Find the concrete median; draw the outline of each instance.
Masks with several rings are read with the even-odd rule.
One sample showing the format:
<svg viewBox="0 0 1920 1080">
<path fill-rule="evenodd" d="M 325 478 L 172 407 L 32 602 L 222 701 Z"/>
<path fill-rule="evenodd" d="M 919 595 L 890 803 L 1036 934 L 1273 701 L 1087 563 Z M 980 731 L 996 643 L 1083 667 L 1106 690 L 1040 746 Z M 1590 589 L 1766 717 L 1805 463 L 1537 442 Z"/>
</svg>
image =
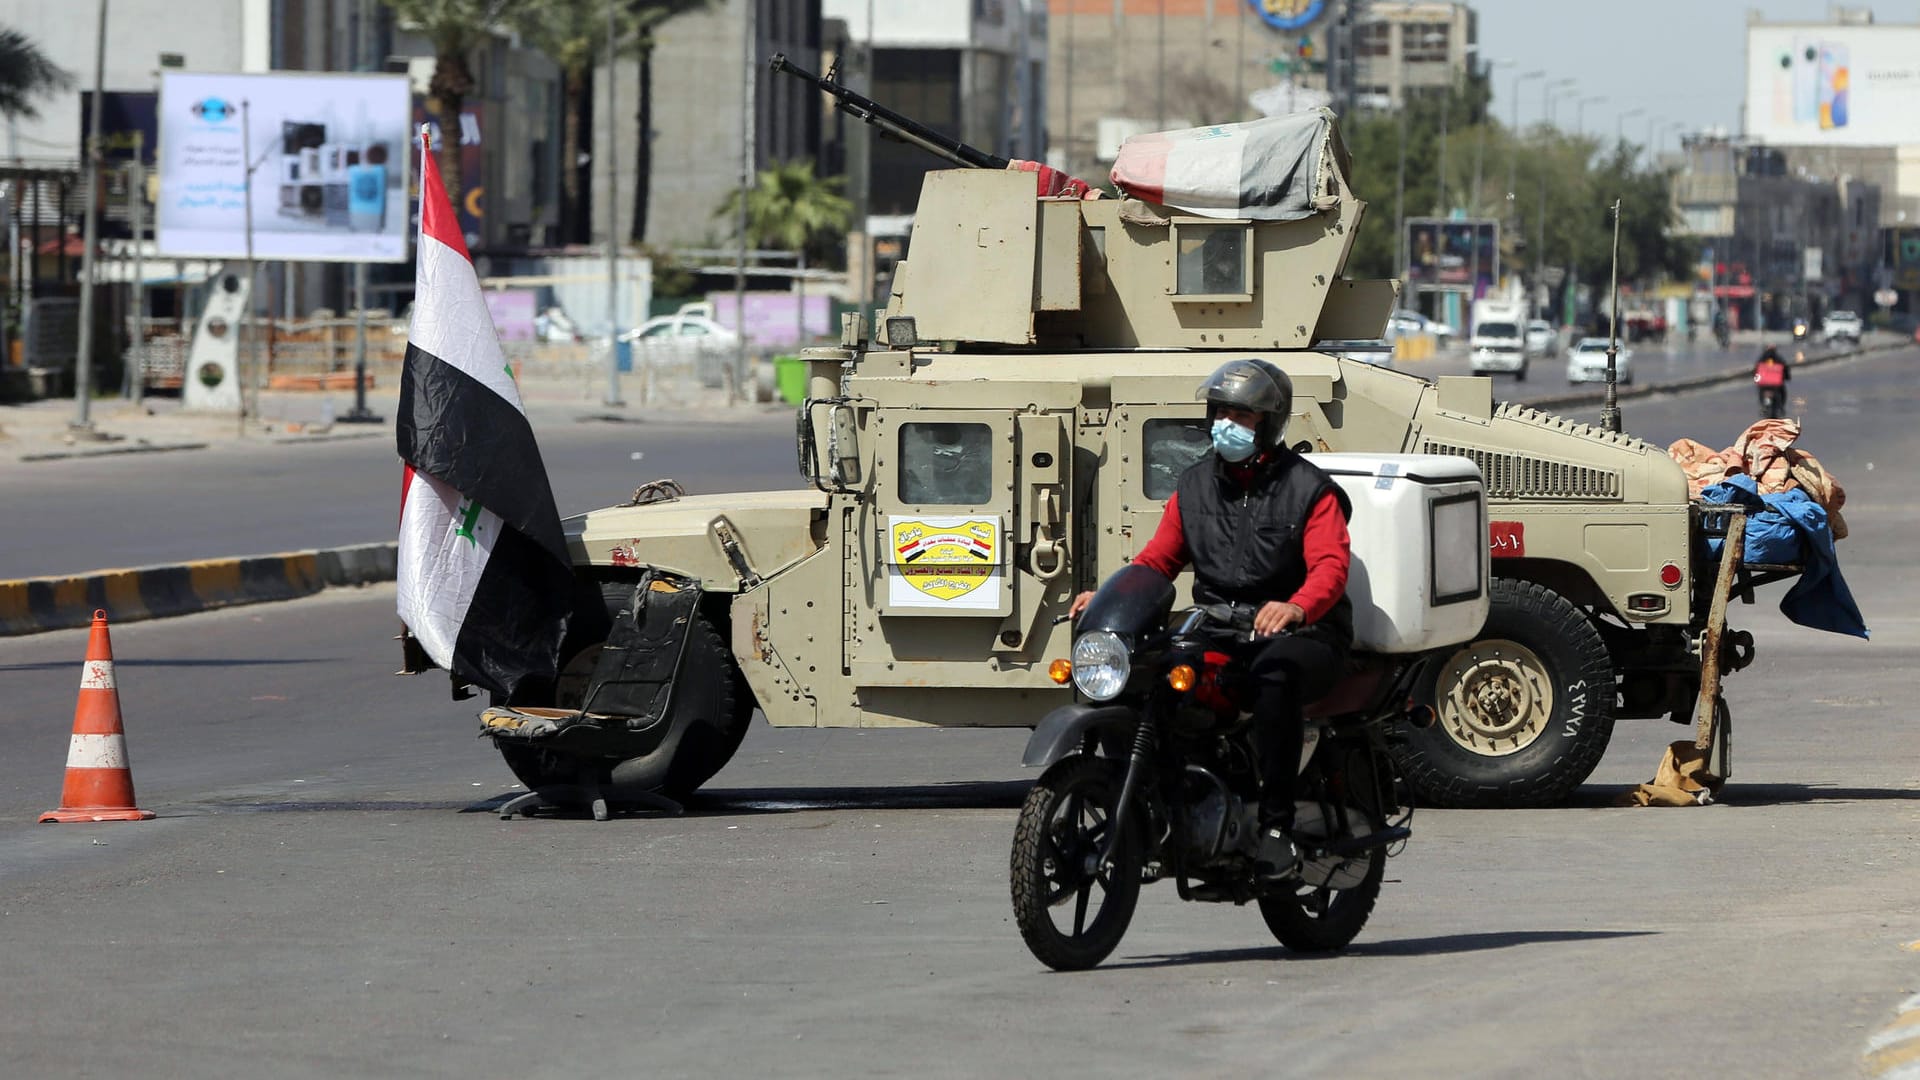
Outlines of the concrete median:
<svg viewBox="0 0 1920 1080">
<path fill-rule="evenodd" d="M 0 637 L 87 626 L 95 609 L 105 609 L 115 623 L 174 616 L 249 604 L 285 600 L 314 594 L 330 587 L 360 585 L 393 580 L 396 570 L 396 543 L 386 542 L 339 548 L 220 559 L 137 568 L 104 570 L 85 574 L 0 581 Z"/>
<path fill-rule="evenodd" d="M 1676 393 L 1750 380 L 1752 376 L 1750 367 L 1737 367 L 1693 377 L 1648 384 L 1616 387 L 1616 397 L 1623 401 L 1660 394 Z M 1603 386 L 1526 400 L 1523 404 L 1540 409 L 1552 409 L 1602 405 L 1605 399 L 1605 390 Z M 1795 370 L 1814 367 L 1871 353 L 1889 351 L 1910 347 L 1913 343 L 1906 340 L 1881 342 L 1840 351 L 1809 356 L 1791 365 Z"/>
</svg>

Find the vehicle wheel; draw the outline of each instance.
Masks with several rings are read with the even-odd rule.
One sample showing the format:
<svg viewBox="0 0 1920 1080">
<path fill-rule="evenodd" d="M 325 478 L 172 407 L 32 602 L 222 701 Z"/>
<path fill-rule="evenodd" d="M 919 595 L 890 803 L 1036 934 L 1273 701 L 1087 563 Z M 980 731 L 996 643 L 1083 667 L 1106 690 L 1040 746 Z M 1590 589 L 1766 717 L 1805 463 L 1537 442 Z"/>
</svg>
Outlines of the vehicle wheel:
<svg viewBox="0 0 1920 1080">
<path fill-rule="evenodd" d="M 1515 380 L 1518 382 L 1525 382 L 1527 373 L 1524 363 L 1515 373 Z"/>
<path fill-rule="evenodd" d="M 616 803 L 642 793 L 663 792 L 677 799 L 689 795 L 719 771 L 735 753 L 748 728 L 755 702 L 717 629 L 702 615 L 694 616 L 667 717 L 646 732 L 635 732 L 635 753 L 586 756 L 497 740 L 507 765 L 526 786 L 552 802 L 569 805 L 590 803 L 597 793 Z M 562 649 L 551 705 L 574 709 L 582 707 L 589 680 L 614 621 L 633 595 L 632 583 L 601 583 L 598 608 L 584 602 L 576 612 Z"/>
<path fill-rule="evenodd" d="M 1377 847 L 1325 868 L 1309 863 L 1308 876 L 1323 882 L 1317 885 L 1302 879 L 1261 897 L 1257 903 L 1268 927 L 1281 944 L 1294 952 L 1313 953 L 1337 951 L 1347 946 L 1362 930 L 1380 894 L 1387 858 L 1386 848 Z M 1358 882 L 1342 889 L 1337 883 L 1358 877 Z"/>
<path fill-rule="evenodd" d="M 1491 610 L 1480 637 L 1435 663 L 1427 674 L 1419 697 L 1435 705 L 1438 721 L 1425 730 L 1402 724 L 1391 754 L 1419 797 L 1430 805 L 1460 807 L 1511 807 L 1548 805 L 1560 802 L 1592 773 L 1608 744 L 1613 726 L 1615 679 L 1606 645 L 1587 615 L 1553 590 L 1525 581 L 1496 578 L 1491 583 Z"/>
<path fill-rule="evenodd" d="M 1046 771 L 1030 792 L 1020 812 L 1011 857 L 1010 875 L 1013 910 L 1023 939 L 1035 957 L 1055 970 L 1081 970 L 1093 967 L 1110 954 L 1125 933 L 1137 903 L 1141 873 L 1141 855 L 1135 826 L 1128 826 L 1110 865 L 1097 865 L 1108 838 L 1124 776 L 1125 763 L 1114 759 L 1077 755 L 1056 763 Z"/>
</svg>

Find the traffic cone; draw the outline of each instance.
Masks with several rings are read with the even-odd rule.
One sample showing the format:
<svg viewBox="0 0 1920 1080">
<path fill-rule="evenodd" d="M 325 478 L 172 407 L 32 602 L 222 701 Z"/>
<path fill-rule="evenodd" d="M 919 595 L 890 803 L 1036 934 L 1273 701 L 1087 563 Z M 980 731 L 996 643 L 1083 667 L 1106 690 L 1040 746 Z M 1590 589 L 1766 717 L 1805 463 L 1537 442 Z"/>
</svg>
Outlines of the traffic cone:
<svg viewBox="0 0 1920 1080">
<path fill-rule="evenodd" d="M 155 813 L 137 808 L 126 749 L 105 610 L 95 610 L 70 742 L 61 808 L 41 814 L 39 822 L 90 822 L 152 819 Z"/>
</svg>

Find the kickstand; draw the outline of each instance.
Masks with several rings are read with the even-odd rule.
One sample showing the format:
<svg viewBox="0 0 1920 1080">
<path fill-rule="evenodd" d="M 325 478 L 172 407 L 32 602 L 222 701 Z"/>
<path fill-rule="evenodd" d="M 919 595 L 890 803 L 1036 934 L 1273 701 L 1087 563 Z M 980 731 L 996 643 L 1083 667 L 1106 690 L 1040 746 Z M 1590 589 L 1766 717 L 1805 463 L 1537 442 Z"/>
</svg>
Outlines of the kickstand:
<svg viewBox="0 0 1920 1080">
<path fill-rule="evenodd" d="M 516 813 L 530 815 L 537 809 L 553 805 L 537 792 L 528 792 L 511 799 L 500 807 L 500 820 L 511 820 Z M 667 816 L 681 816 L 685 809 L 679 802 L 658 793 L 640 793 L 629 797 L 631 802 L 643 807 L 661 812 Z M 611 815 L 608 802 L 605 796 L 595 790 L 590 806 L 594 821 L 608 821 Z"/>
</svg>

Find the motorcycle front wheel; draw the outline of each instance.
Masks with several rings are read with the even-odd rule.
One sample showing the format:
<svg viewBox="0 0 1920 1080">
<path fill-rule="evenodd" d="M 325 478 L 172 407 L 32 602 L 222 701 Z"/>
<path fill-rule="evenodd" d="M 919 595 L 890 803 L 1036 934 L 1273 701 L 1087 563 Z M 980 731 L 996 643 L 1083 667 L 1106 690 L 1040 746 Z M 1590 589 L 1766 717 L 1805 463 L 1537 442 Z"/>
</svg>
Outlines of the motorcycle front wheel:
<svg viewBox="0 0 1920 1080">
<path fill-rule="evenodd" d="M 1084 970 L 1101 963 L 1121 941 L 1135 909 L 1141 882 L 1141 857 L 1136 823 L 1128 822 L 1111 860 L 1102 866 L 1101 855 L 1109 841 L 1124 777 L 1125 762 L 1077 754 L 1051 766 L 1030 791 L 1019 815 L 1010 866 L 1013 910 L 1023 939 L 1035 957 L 1055 970 Z"/>
<path fill-rule="evenodd" d="M 1279 886 L 1257 901 L 1267 926 L 1281 944 L 1294 952 L 1315 953 L 1338 951 L 1351 943 L 1363 928 L 1380 895 L 1387 856 L 1385 847 L 1376 847 L 1342 860 L 1332 857 L 1308 862 L 1302 878 Z"/>
</svg>

